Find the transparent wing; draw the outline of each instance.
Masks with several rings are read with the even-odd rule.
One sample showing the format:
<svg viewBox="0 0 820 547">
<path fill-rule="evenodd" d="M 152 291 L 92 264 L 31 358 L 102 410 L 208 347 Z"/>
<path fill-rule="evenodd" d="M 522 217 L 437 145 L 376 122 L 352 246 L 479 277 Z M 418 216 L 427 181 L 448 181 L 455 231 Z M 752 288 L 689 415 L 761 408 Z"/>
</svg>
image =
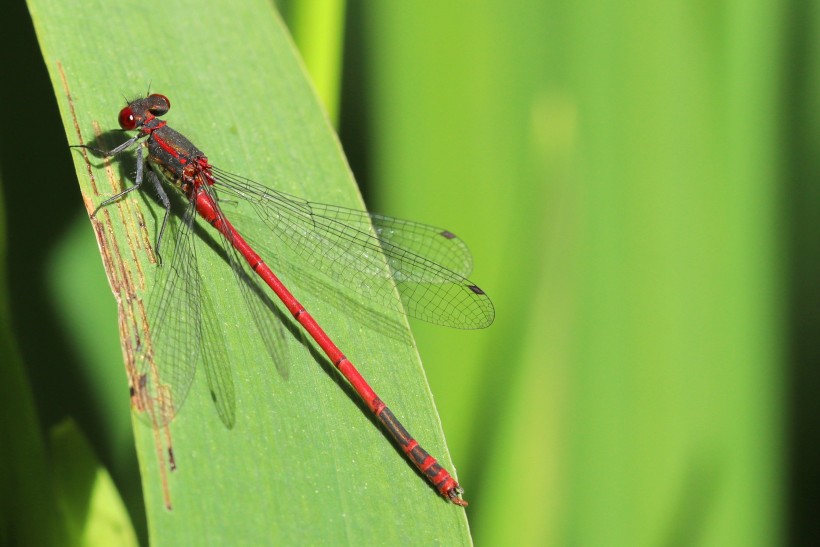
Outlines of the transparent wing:
<svg viewBox="0 0 820 547">
<path fill-rule="evenodd" d="M 473 265 L 472 256 L 465 243 L 451 232 L 432 226 L 378 214 L 331 205 L 318 203 L 308 203 L 313 215 L 338 222 L 366 233 L 373 231 L 380 241 L 427 259 L 463 277 L 471 276 Z"/>
<path fill-rule="evenodd" d="M 141 398 L 147 397 L 152 404 L 147 405 L 157 425 L 164 425 L 172 420 L 185 401 L 194 377 L 199 356 L 200 322 L 199 291 L 197 283 L 190 283 L 191 272 L 197 271 L 190 234 L 190 227 L 193 220 L 190 209 L 183 219 L 170 218 L 164 239 L 162 253 L 171 259 L 157 269 L 157 276 L 148 299 L 148 329 L 139 345 L 136 363 L 138 372 Z"/>
<path fill-rule="evenodd" d="M 409 315 L 432 323 L 465 329 L 486 327 L 493 322 L 494 311 L 491 301 L 481 289 L 465 277 L 472 267 L 472 261 L 466 246 L 450 232 L 429 226 L 329 205 L 313 203 L 267 188 L 247 179 L 213 168 L 220 194 L 237 197 L 240 205 L 248 204 L 267 230 L 265 234 L 254 233 L 253 225 L 239 226 L 239 230 L 256 242 L 264 242 L 276 236 L 305 264 L 388 308 L 394 308 Z M 395 298 L 395 288 L 400 293 L 400 303 Z"/>
<path fill-rule="evenodd" d="M 201 287 L 200 291 L 202 308 L 201 320 L 203 337 L 200 344 L 202 355 L 202 361 L 209 387 L 211 398 L 223 423 L 228 429 L 232 429 L 235 423 L 236 415 L 235 390 L 223 332 L 217 320 L 219 316 L 211 300 L 207 287 L 200 283 Z"/>
<path fill-rule="evenodd" d="M 267 287 L 261 285 L 258 276 L 248 270 L 247 263 L 238 253 L 229 239 L 220 232 L 219 236 L 227 259 L 233 271 L 247 308 L 264 344 L 266 351 L 280 373 L 284 378 L 288 378 L 288 359 L 284 328 L 283 317 L 276 317 L 281 313 L 272 299 Z M 224 219 L 225 217 L 218 204 L 218 200 L 211 186 L 203 183 L 202 189 L 208 193 L 216 206 L 216 213 Z M 268 263 L 271 268 L 275 265 Z"/>
<path fill-rule="evenodd" d="M 198 267 L 192 227 L 195 220 L 195 209 L 189 205 L 182 219 L 172 215 L 162 242 L 162 255 L 169 258 L 157 269 L 157 276 L 148 303 L 148 329 L 138 350 L 136 364 L 139 375 L 139 398 L 147 400 L 150 417 L 155 425 L 165 425 L 175 417 L 185 402 L 195 375 L 198 361 L 203 363 L 215 405 L 221 420 L 230 428 L 235 422 L 235 396 L 224 337 L 217 321 L 217 315 L 202 282 Z"/>
</svg>

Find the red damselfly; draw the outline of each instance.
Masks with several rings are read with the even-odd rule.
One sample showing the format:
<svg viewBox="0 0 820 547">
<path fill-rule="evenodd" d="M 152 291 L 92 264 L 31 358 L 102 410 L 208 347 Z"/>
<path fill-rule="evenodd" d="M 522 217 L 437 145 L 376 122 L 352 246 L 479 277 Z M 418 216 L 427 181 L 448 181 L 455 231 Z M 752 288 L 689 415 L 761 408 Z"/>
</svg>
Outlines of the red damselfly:
<svg viewBox="0 0 820 547">
<path fill-rule="evenodd" d="M 103 201 L 92 214 L 137 189 L 148 179 L 165 210 L 154 248 L 162 270 L 149 298 L 148 319 L 152 336 L 138 345 L 137 376 L 131 380 L 134 399 L 151 398 L 159 409 L 153 417 L 154 425 L 166 425 L 178 412 L 187 395 L 198 363 L 204 364 L 213 393 L 219 393 L 220 378 L 212 373 L 229 360 L 218 318 L 204 293 L 193 247 L 195 218 L 199 215 L 220 233 L 225 256 L 236 274 L 247 306 L 272 359 L 277 360 L 276 328 L 271 326 L 271 310 L 260 304 L 259 296 L 247 282 L 247 267 L 265 283 L 343 375 L 410 460 L 447 500 L 464 507 L 463 488 L 409 433 L 322 328 L 289 291 L 248 241 L 277 238 L 310 267 L 382 304 L 429 322 L 463 329 L 482 328 L 491 325 L 495 314 L 491 301 L 479 287 L 467 279 L 473 264 L 467 247 L 453 233 L 427 225 L 340 207 L 310 202 L 264 186 L 211 165 L 204 153 L 160 118 L 170 110 L 170 102 L 164 95 L 154 94 L 129 102 L 118 115 L 121 129 L 139 133 L 111 150 L 79 145 L 105 157 L 113 157 L 136 145 L 136 184 Z M 162 186 L 163 181 L 179 189 L 188 202 L 180 225 L 173 230 L 172 253 L 163 265 L 163 238 L 171 216 L 172 200 Z M 239 233 L 225 215 L 219 199 L 246 204 L 256 215 L 262 233 Z M 235 418 L 231 403 L 215 397 L 218 414 L 230 428 Z M 209 345 L 200 346 L 207 337 Z"/>
</svg>

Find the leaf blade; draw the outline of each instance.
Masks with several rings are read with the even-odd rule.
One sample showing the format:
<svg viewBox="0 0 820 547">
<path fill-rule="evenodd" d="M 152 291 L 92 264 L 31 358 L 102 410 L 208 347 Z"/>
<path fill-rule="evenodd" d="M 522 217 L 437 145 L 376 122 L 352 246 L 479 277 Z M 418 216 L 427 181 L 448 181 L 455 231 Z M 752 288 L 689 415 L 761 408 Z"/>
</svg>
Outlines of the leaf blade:
<svg viewBox="0 0 820 547">
<path fill-rule="evenodd" d="M 142 425 L 135 425 L 152 540 L 178 543 L 197 540 L 313 542 L 342 537 L 354 542 L 395 540 L 426 542 L 446 537 L 448 543 L 470 543 L 463 513 L 440 500 L 363 412 L 330 366 L 310 353 L 295 336 L 291 341 L 294 356 L 287 381 L 256 357 L 265 353 L 251 333 L 236 327 L 246 324 L 247 314 L 228 285 L 234 281 L 232 271 L 214 252 L 200 243 L 201 269 L 215 306 L 221 307 L 229 351 L 237 357 L 237 426 L 229 432 L 214 413 L 202 373 L 197 375 L 186 406 L 171 426 L 178 469 L 169 480 L 175 509 L 168 513 L 163 507 L 153 433 Z M 259 180 L 275 181 L 286 192 L 354 208 L 362 205 L 339 148 L 275 14 L 265 2 L 232 5 L 219 2 L 166 6 L 166 21 L 187 21 L 185 33 L 158 33 L 150 39 L 123 42 L 112 29 L 157 29 L 153 16 L 105 3 L 84 7 L 83 31 L 66 25 L 65 20 L 79 20 L 75 12 L 70 18 L 56 2 L 32 1 L 30 7 L 72 143 L 75 129 L 57 62 L 63 66 L 80 132 L 87 135 L 96 120 L 105 128 L 121 106 L 116 87 L 131 81 L 137 90 L 151 80 L 153 89 L 169 96 L 175 105 L 168 120 L 224 167 Z M 448 464 L 440 428 L 413 344 L 370 334 L 349 316 L 333 320 L 336 311 L 320 295 L 307 292 L 302 299 L 333 336 L 352 348 L 348 354 L 430 451 Z M 145 296 L 156 275 L 150 249 L 162 211 L 150 198 L 135 195 L 104 210 L 96 230 L 109 272 L 123 272 L 114 285 L 122 308 Z M 132 169 L 127 162 L 88 168 L 80 156 L 75 159 L 88 209 L 111 191 Z M 231 74 L 214 82 L 211 74 Z M 93 187 L 87 173 L 94 174 L 98 187 Z M 133 294 L 120 283 L 133 282 Z M 382 503 L 373 503 L 374 490 Z"/>
</svg>

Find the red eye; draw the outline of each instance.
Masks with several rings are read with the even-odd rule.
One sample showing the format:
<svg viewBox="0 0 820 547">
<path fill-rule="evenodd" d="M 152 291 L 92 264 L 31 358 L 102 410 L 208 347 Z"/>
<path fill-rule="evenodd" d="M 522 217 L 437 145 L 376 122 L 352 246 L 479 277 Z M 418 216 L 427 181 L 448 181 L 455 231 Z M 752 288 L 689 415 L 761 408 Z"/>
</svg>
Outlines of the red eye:
<svg viewBox="0 0 820 547">
<path fill-rule="evenodd" d="M 148 98 L 150 101 L 149 112 L 155 116 L 161 116 L 168 112 L 170 108 L 170 102 L 168 98 L 163 95 L 159 94 L 151 94 Z"/>
<path fill-rule="evenodd" d="M 120 111 L 118 119 L 120 127 L 124 130 L 132 130 L 136 128 L 137 123 L 133 113 L 130 106 L 124 108 Z"/>
</svg>

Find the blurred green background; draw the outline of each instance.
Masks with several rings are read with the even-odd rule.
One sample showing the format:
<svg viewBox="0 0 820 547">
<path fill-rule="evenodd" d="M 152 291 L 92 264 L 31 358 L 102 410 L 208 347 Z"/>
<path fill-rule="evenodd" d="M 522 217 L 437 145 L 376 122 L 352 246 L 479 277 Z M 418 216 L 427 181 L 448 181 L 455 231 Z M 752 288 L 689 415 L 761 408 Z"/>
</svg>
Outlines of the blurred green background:
<svg viewBox="0 0 820 547">
<path fill-rule="evenodd" d="M 820 309 L 820 168 L 819 5 L 809 2 L 566 2 L 516 0 L 512 2 L 281 2 L 282 11 L 328 108 L 370 209 L 448 227 L 468 242 L 475 257 L 474 279 L 494 299 L 497 323 L 483 332 L 457 332 L 414 322 L 414 331 L 461 483 L 468 489 L 470 527 L 480 545 L 753 545 L 806 544 L 818 536 L 818 381 Z M 71 325 L 84 320 L 82 306 L 98 297 L 103 315 L 115 319 L 115 307 L 102 270 L 78 193 L 52 90 L 24 3 L 9 4 L 3 42 L 0 167 L 5 236 L 2 366 L 6 391 L 33 389 L 38 424 L 25 407 L 3 405 L 3 447 L 16 442 L 13 430 L 28 424 L 45 432 L 67 415 L 74 418 L 111 474 L 139 531 L 144 526 L 126 397 L 103 386 L 122 381 L 122 369 L 111 367 L 111 378 L 75 378 L 72 363 L 94 353 L 120 359 L 116 322 L 104 323 L 91 341 Z M 48 485 L 26 487 L 27 496 L 4 500 L 4 512 L 27 497 L 47 497 Z M 126 408 L 119 427 L 100 419 L 100 408 Z M 7 379 L 12 361 L 25 365 L 27 378 Z M 12 538 L 15 525 L 6 517 L 2 533 Z M 57 376 L 44 363 L 66 363 Z"/>
</svg>

